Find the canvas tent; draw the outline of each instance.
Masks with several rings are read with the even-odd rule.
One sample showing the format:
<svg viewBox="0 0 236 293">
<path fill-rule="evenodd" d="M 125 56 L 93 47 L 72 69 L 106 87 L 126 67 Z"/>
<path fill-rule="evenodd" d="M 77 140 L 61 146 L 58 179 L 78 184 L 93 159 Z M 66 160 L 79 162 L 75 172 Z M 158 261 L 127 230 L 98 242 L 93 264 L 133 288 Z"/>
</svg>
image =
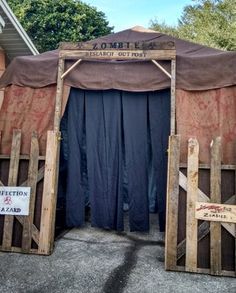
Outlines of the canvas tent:
<svg viewBox="0 0 236 293">
<path fill-rule="evenodd" d="M 66 76 L 61 117 L 67 117 L 65 131 L 69 135 L 68 142 L 63 148 L 70 147 L 64 154 L 69 154 L 73 151 L 68 172 L 76 171 L 81 184 L 74 184 L 74 180 L 68 186 L 73 187 L 69 193 L 70 197 L 73 192 L 80 193 L 83 186 L 83 194 L 91 193 L 97 196 L 89 199 L 98 212 L 92 220 L 95 226 L 122 229 L 122 216 L 123 194 L 120 188 L 130 184 L 133 189 L 131 193 L 140 199 L 131 201 L 140 206 L 130 210 L 133 215 L 130 222 L 134 230 L 148 230 L 147 212 L 148 199 L 142 195 L 147 193 L 151 175 L 147 154 L 150 148 L 154 171 L 154 181 L 162 178 L 161 183 L 152 186 L 165 188 L 167 139 L 169 134 L 170 104 L 170 79 L 149 61 L 84 60 Z M 236 52 L 225 52 L 171 37 L 164 34 L 136 27 L 87 42 L 96 48 L 115 47 L 122 49 L 122 45 L 128 47 L 130 43 L 155 41 L 162 42 L 174 41 L 176 50 L 176 133 L 181 135 L 181 162 L 186 164 L 187 158 L 186 144 L 189 137 L 197 137 L 200 145 L 200 162 L 207 164 L 211 158 L 207 149 L 212 139 L 217 136 L 222 136 L 222 164 L 235 164 L 236 118 L 236 76 L 235 72 Z M 37 131 L 39 139 L 39 151 L 41 156 L 45 155 L 46 145 L 46 132 L 53 129 L 58 61 L 58 50 L 34 56 L 20 57 L 14 59 L 0 80 L 0 87 L 6 87 L 4 100 L 0 115 L 0 129 L 2 133 L 1 154 L 6 155 L 10 154 L 13 129 L 21 129 L 22 133 L 21 154 L 26 155 L 30 154 L 31 132 Z M 115 202 L 105 197 L 106 204 L 100 202 L 96 199 L 104 197 L 104 188 L 114 194 L 122 194 Z M 70 204 L 77 207 L 83 217 L 84 198 L 77 200 L 72 196 Z M 170 72 L 170 62 L 160 61 L 161 65 Z M 163 214 L 165 195 L 162 190 L 161 205 Z M 83 173 L 83 163 L 88 167 L 89 176 Z M 183 230 L 178 236 L 180 242 L 184 239 Z M 66 69 L 72 65 L 74 61 L 66 61 Z M 101 223 L 104 215 L 108 215 L 107 223 Z M 77 221 L 72 214 L 69 224 Z M 35 218 L 35 222 L 41 211 L 38 207 Z M 124 170 L 124 165 L 126 169 L 126 176 L 119 176 Z M 0 217 L 0 231 L 4 220 Z M 72 150 L 73 146 L 77 147 L 78 152 Z M 119 158 L 126 158 L 125 164 Z M 68 182 L 74 175 L 68 175 Z M 124 147 L 119 142 L 125 141 Z M 145 153 L 139 150 L 147 149 Z M 101 167 L 106 162 L 105 168 Z"/>
</svg>

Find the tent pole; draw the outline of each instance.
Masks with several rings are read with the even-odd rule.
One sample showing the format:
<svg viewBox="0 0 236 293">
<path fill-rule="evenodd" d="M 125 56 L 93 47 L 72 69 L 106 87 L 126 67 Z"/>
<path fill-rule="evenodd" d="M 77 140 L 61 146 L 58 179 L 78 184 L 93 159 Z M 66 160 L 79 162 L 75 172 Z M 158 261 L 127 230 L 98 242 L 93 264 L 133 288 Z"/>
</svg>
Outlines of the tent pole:
<svg viewBox="0 0 236 293">
<path fill-rule="evenodd" d="M 171 61 L 171 125 L 170 129 L 171 135 L 174 135 L 176 131 L 175 127 L 176 107 L 176 61 L 177 60 L 173 59 Z"/>
<path fill-rule="evenodd" d="M 55 131 L 59 131 L 60 126 L 61 112 L 62 103 L 63 91 L 63 85 L 64 81 L 61 77 L 64 71 L 65 64 L 65 60 L 64 59 L 60 57 L 59 59 L 58 70 L 57 84 L 56 99 L 55 106 L 54 125 L 54 129 Z"/>
</svg>

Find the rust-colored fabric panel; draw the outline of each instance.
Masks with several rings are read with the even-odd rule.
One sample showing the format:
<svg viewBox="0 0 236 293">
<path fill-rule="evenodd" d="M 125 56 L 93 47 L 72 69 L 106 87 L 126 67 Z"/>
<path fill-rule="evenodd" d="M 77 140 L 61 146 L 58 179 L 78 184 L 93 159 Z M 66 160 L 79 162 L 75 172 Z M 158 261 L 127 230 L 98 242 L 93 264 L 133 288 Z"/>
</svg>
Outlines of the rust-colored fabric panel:
<svg viewBox="0 0 236 293">
<path fill-rule="evenodd" d="M 47 131 L 53 129 L 53 124 L 55 104 L 56 89 L 55 85 L 37 89 L 26 87 L 21 87 L 13 85 L 5 89 L 5 95 L 2 107 L 0 111 L 0 130 L 2 133 L 1 154 L 10 154 L 13 129 L 22 129 L 22 141 L 21 154 L 29 154 L 30 149 L 31 133 L 36 130 L 39 138 L 40 152 L 41 155 L 45 155 Z"/>
<path fill-rule="evenodd" d="M 176 95 L 176 109 L 177 133 L 181 135 L 181 162 L 186 162 L 187 158 L 187 140 L 191 137 L 195 137 L 198 139 L 200 146 L 200 163 L 210 163 L 210 155 L 209 146 L 213 138 L 217 136 L 221 136 L 223 149 L 222 152 L 222 162 L 225 164 L 236 164 L 236 86 L 232 87 L 222 88 L 217 90 L 199 91 L 195 92 L 191 91 L 177 90 Z"/>
</svg>

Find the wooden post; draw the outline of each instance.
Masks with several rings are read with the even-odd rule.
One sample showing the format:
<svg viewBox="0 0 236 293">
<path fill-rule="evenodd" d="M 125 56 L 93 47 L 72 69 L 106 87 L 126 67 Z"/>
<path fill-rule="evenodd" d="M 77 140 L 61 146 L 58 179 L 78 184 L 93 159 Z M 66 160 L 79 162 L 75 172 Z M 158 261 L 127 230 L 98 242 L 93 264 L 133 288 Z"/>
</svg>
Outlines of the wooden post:
<svg viewBox="0 0 236 293">
<path fill-rule="evenodd" d="M 165 269 L 168 270 L 175 269 L 177 265 L 177 232 L 178 220 L 179 184 L 179 171 L 180 149 L 180 136 L 174 135 L 169 137 L 169 152 L 168 165 L 167 200 L 166 223 L 165 258 Z"/>
<path fill-rule="evenodd" d="M 171 131 L 171 135 L 174 135 L 176 131 L 175 126 L 176 107 L 176 96 L 175 98 L 176 92 L 176 61 L 177 60 L 173 59 L 171 61 L 171 128 L 170 126 Z"/>
<path fill-rule="evenodd" d="M 29 252 L 31 248 L 32 236 L 33 225 L 34 213 L 35 206 L 36 192 L 37 183 L 38 171 L 39 148 L 39 147 L 37 135 L 34 131 L 34 133 L 32 133 L 31 143 L 30 158 L 29 164 L 28 177 L 27 186 L 31 187 L 30 203 L 29 208 L 29 216 L 25 216 L 24 219 L 23 224 L 22 245 L 22 250 L 25 252 Z"/>
<path fill-rule="evenodd" d="M 65 63 L 64 59 L 60 57 L 59 59 L 58 70 L 57 84 L 56 101 L 55 107 L 54 124 L 54 129 L 55 131 L 59 131 L 61 115 L 62 103 L 63 93 L 63 89 L 64 79 L 62 79 L 62 75 L 64 72 Z"/>
<path fill-rule="evenodd" d="M 18 172 L 19 166 L 19 162 L 21 143 L 21 131 L 19 130 L 14 130 L 13 132 L 13 136 L 11 152 L 10 167 L 9 171 L 8 186 L 16 186 L 17 184 Z M 5 250 L 10 250 L 12 245 L 12 236 L 13 228 L 14 216 L 8 215 L 4 217 L 4 229 L 3 234 L 2 249 Z"/>
<path fill-rule="evenodd" d="M 39 240 L 39 248 L 38 250 L 39 254 L 49 254 L 52 252 L 54 240 L 55 222 L 56 200 L 57 193 L 58 173 L 58 169 L 59 151 L 58 132 L 54 131 L 48 131 L 47 140 L 46 156 L 45 169 L 44 181 L 43 194 L 42 206 L 41 219 L 40 231 Z"/>
<path fill-rule="evenodd" d="M 198 199 L 198 173 L 199 147 L 197 139 L 190 138 L 188 144 L 188 159 L 187 182 L 187 206 L 186 229 L 186 271 L 196 272 L 197 268 L 197 253 L 198 231 L 198 225 L 197 227 L 198 222 L 195 217 L 195 204 Z"/>
</svg>

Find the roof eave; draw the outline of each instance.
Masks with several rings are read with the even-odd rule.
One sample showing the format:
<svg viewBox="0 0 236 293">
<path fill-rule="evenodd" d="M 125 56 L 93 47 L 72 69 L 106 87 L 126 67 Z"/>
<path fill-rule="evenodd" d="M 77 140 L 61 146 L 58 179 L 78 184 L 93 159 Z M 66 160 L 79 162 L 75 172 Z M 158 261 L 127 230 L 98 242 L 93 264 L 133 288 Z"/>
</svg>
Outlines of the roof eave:
<svg viewBox="0 0 236 293">
<path fill-rule="evenodd" d="M 5 0 L 1 0 L 3 1 L 0 1 L 0 4 L 3 10 L 15 28 L 25 43 L 28 47 L 34 56 L 40 53 L 38 51 L 31 40 L 21 25 L 13 13 L 11 9 Z"/>
</svg>

